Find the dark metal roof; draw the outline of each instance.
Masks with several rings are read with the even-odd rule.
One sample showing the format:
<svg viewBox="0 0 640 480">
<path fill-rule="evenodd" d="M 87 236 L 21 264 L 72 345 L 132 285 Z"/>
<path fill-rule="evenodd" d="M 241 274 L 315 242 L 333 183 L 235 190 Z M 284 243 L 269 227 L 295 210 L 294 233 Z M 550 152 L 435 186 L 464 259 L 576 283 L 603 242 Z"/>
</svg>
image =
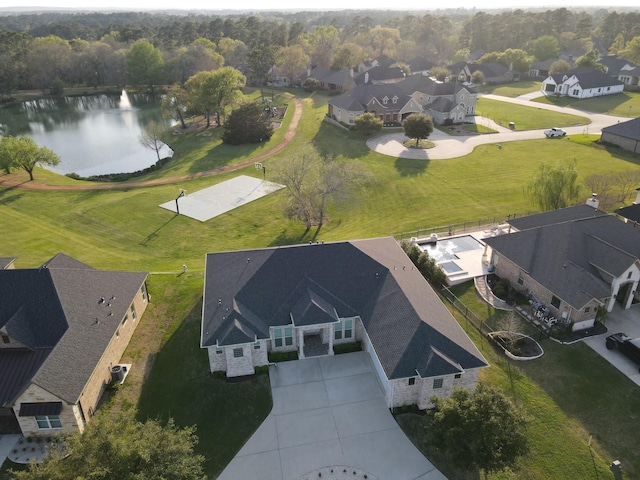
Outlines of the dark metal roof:
<svg viewBox="0 0 640 480">
<path fill-rule="evenodd" d="M 485 239 L 486 243 L 497 252 L 516 264 L 526 272 L 536 281 L 578 310 L 593 298 L 602 299 L 610 295 L 609 275 L 619 276 L 640 258 L 640 231 L 610 215 L 597 215 L 590 217 L 548 224 L 510 234 Z"/>
<path fill-rule="evenodd" d="M 215 346 L 230 311 L 239 308 L 244 318 L 251 318 L 248 329 L 259 325 L 260 338 L 268 338 L 270 326 L 290 325 L 293 314 L 295 324 L 312 325 L 335 321 L 334 312 L 341 318 L 360 316 L 388 378 L 403 378 L 417 375 L 430 376 L 457 373 L 464 369 L 486 366 L 486 361 L 393 238 L 378 239 L 208 254 L 206 262 L 201 346 Z M 439 360 L 424 356 L 425 351 L 437 351 Z"/>
<path fill-rule="evenodd" d="M 18 395 L 23 391 L 47 357 L 51 351 L 51 349 L 30 350 L 26 349 L 10 348 L 5 348 L 0 351 L 0 408 L 10 406 Z"/>
<path fill-rule="evenodd" d="M 47 350 L 46 358 L 39 357 L 40 363 L 31 356 L 25 355 L 21 357 L 22 367 L 13 363 L 13 368 L 31 372 L 30 381 L 50 392 L 68 403 L 75 404 L 123 318 L 146 278 L 146 273 L 95 270 L 66 256 L 57 256 L 40 269 L 0 270 L 0 290 L 2 297 L 0 304 L 0 327 L 4 326 L 11 338 L 20 342 L 35 351 Z M 18 361 L 18 354 L 9 349 L 1 349 L 0 361 Z M 0 369 L 0 378 L 16 373 Z M 14 356 L 5 360 L 5 355 Z M 11 380 L 12 385 L 19 383 Z"/>
<path fill-rule="evenodd" d="M 19 412 L 18 416 L 25 417 L 41 416 L 50 415 L 59 415 L 62 410 L 62 402 L 42 402 L 38 403 L 21 403 Z"/>
<path fill-rule="evenodd" d="M 602 132 L 636 140 L 640 140 L 640 117 L 622 123 L 618 123 L 607 127 L 602 128 Z"/>
</svg>

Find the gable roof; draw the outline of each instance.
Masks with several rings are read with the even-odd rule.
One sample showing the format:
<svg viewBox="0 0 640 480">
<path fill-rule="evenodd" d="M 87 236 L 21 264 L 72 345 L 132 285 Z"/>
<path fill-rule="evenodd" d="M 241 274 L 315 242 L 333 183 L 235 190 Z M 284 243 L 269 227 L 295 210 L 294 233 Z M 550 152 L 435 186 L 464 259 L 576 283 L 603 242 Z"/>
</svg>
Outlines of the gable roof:
<svg viewBox="0 0 640 480">
<path fill-rule="evenodd" d="M 623 85 L 618 79 L 606 74 L 599 70 L 588 67 L 578 67 L 563 73 L 555 74 L 551 76 L 558 85 L 570 79 L 574 76 L 580 85 L 582 89 L 587 89 L 611 86 L 616 86 Z"/>
<path fill-rule="evenodd" d="M 206 262 L 201 341 L 201 347 L 219 345 L 221 329 L 234 310 L 252 313 L 246 328 L 259 327 L 255 330 L 259 338 L 269 338 L 269 327 L 288 325 L 313 325 L 334 322 L 341 318 L 360 317 L 388 378 L 405 378 L 419 374 L 424 377 L 458 373 L 465 369 L 486 366 L 485 360 L 393 238 L 383 238 L 357 241 L 215 253 L 208 254 Z"/>
<path fill-rule="evenodd" d="M 376 66 L 356 76 L 354 80 L 357 85 L 363 85 L 375 81 L 395 80 L 405 78 L 405 74 L 400 67 L 388 67 Z"/>
<path fill-rule="evenodd" d="M 0 290 L 2 297 L 0 304 L 0 326 L 6 329 L 10 337 L 24 344 L 24 349 L 0 349 L 0 364 L 11 365 L 12 371 L 0 369 L 0 386 L 0 398 L 11 402 L 30 381 L 71 404 L 75 404 L 136 295 L 147 277 L 147 273 L 139 273 L 96 270 L 65 255 L 58 255 L 39 269 L 0 270 Z"/>
<path fill-rule="evenodd" d="M 586 204 L 581 204 L 574 206 L 568 207 L 509 220 L 508 223 L 518 230 L 523 230 L 576 220 L 588 218 L 595 216 L 606 216 L 606 212 L 601 211 Z"/>
<path fill-rule="evenodd" d="M 417 72 L 426 71 L 436 66 L 435 62 L 433 62 L 423 57 L 415 57 L 407 61 L 407 64 L 411 70 L 412 73 Z"/>
<path fill-rule="evenodd" d="M 396 60 L 388 56 L 383 54 L 375 58 L 379 66 L 384 67 L 389 67 L 393 64 L 396 63 Z"/>
<path fill-rule="evenodd" d="M 618 75 L 618 76 L 625 75 L 623 76 L 635 77 L 639 77 L 640 75 L 640 67 L 635 66 L 633 69 L 629 70 L 620 71 Z"/>
<path fill-rule="evenodd" d="M 374 100 L 380 104 L 380 107 L 390 110 L 400 110 L 411 100 L 411 96 L 405 93 L 399 88 L 397 84 L 366 84 L 357 86 L 342 94 L 328 100 L 328 104 L 350 111 L 366 111 L 370 102 Z M 395 97 L 399 98 L 395 104 L 390 101 L 385 105 L 384 100 L 386 96 L 389 100 Z"/>
<path fill-rule="evenodd" d="M 506 235 L 485 239 L 486 243 L 498 253 L 512 261 L 526 272 L 535 280 L 564 301 L 578 309 L 593 299 L 603 299 L 610 295 L 610 276 L 616 277 L 620 275 L 640 258 L 640 231 L 620 221 L 611 215 L 598 214 L 592 216 L 563 221 L 542 223 L 538 226 Z"/>
<path fill-rule="evenodd" d="M 619 123 L 606 127 L 602 128 L 603 133 L 608 133 L 628 138 L 635 140 L 640 140 L 640 117 L 625 122 Z"/>
<path fill-rule="evenodd" d="M 560 60 L 559 58 L 551 58 L 553 59 L 548 59 L 543 61 L 533 62 L 531 66 L 531 68 L 541 70 L 546 70 L 548 71 L 554 63 Z"/>
<path fill-rule="evenodd" d="M 622 70 L 625 66 L 637 67 L 633 62 L 620 58 L 615 55 L 607 55 L 600 58 L 597 62 L 603 65 L 607 68 L 607 74 L 611 76 L 617 76 Z"/>
</svg>

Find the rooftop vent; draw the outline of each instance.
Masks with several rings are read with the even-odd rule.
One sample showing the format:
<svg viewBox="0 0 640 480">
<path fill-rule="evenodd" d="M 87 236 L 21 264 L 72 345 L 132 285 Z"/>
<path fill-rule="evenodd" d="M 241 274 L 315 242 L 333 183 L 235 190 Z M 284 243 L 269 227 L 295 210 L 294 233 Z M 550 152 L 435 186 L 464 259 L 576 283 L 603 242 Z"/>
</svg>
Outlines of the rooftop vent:
<svg viewBox="0 0 640 480">
<path fill-rule="evenodd" d="M 597 195 L 596 193 L 592 193 L 592 195 L 588 200 L 587 198 L 586 204 L 596 209 L 599 207 L 599 200 L 597 199 Z"/>
</svg>

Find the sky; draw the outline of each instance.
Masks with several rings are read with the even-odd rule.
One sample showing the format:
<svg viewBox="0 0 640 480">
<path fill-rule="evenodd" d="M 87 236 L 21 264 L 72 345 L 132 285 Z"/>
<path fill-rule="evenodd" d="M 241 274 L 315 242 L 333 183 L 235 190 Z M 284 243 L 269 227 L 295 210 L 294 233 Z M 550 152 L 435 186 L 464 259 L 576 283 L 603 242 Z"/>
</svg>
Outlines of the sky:
<svg viewBox="0 0 640 480">
<path fill-rule="evenodd" d="M 639 7 L 639 0 L 616 0 L 606 3 L 601 0 L 564 0 L 557 3 L 543 0 L 538 2 L 525 0 L 448 0 L 446 2 L 432 1 L 400 0 L 352 0 L 348 2 L 341 0 L 324 0 L 312 6 L 308 3 L 300 0 L 238 0 L 231 2 L 204 0 L 101 0 L 89 2 L 85 0 L 0 0 L 0 7 L 21 7 L 70 8 L 86 10 L 112 8 L 130 10 L 163 10 L 167 9 L 186 10 L 263 10 L 308 10 L 317 9 L 320 4 L 322 10 L 362 9 L 401 10 L 434 10 L 440 8 L 473 8 L 486 10 L 501 8 L 526 8 L 527 6 L 552 9 L 563 7 L 602 7 L 606 8 L 623 7 Z"/>
</svg>

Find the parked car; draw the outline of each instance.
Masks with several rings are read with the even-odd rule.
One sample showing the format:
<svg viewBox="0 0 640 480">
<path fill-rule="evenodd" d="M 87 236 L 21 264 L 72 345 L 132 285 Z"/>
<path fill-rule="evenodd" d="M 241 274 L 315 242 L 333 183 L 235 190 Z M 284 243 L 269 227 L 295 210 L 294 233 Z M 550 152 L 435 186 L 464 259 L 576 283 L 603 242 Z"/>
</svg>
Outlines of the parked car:
<svg viewBox="0 0 640 480">
<path fill-rule="evenodd" d="M 606 337 L 606 348 L 610 350 L 617 349 L 628 358 L 640 365 L 640 338 L 633 339 L 624 333 L 617 333 Z"/>
<path fill-rule="evenodd" d="M 566 136 L 566 132 L 562 129 L 558 128 L 552 128 L 544 131 L 544 135 L 545 134 L 547 138 L 562 137 Z"/>
</svg>

